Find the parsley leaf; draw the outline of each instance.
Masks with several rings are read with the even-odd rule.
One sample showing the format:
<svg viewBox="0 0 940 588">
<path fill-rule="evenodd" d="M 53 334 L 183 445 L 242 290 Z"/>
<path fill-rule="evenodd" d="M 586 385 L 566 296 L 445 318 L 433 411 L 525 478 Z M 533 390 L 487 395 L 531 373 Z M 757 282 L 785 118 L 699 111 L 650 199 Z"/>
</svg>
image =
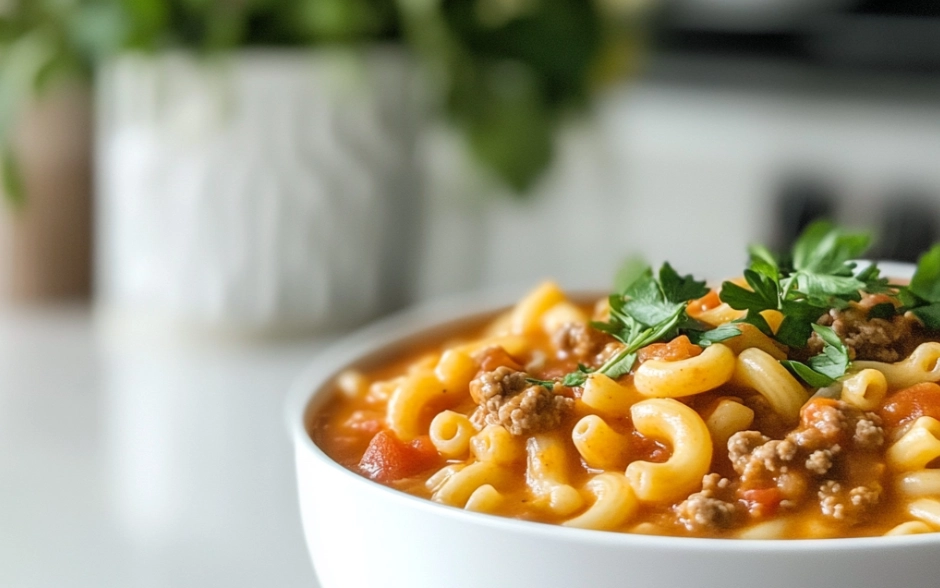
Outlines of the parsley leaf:
<svg viewBox="0 0 940 588">
<path fill-rule="evenodd" d="M 888 320 L 897 315 L 897 310 L 894 304 L 890 302 L 886 302 L 873 305 L 868 312 L 868 319 L 883 319 Z"/>
<path fill-rule="evenodd" d="M 748 310 L 745 316 L 733 322 L 752 324 L 765 334 L 772 337 L 774 334 L 771 328 L 764 317 L 760 314 L 751 310 Z"/>
<path fill-rule="evenodd" d="M 940 303 L 940 244 L 937 244 L 920 258 L 915 272 L 907 289 L 922 300 L 931 303 Z"/>
<path fill-rule="evenodd" d="M 690 320 L 686 312 L 687 303 L 691 300 L 705 296 L 709 291 L 705 282 L 695 280 L 691 275 L 681 276 L 669 263 L 664 263 L 656 276 L 648 266 L 639 272 L 635 272 L 622 292 L 609 297 L 610 319 L 606 322 L 591 322 L 592 327 L 610 335 L 623 343 L 625 347 L 596 370 L 614 379 L 618 378 L 630 372 L 636 362 L 638 350 L 657 341 L 672 339 L 685 330 L 706 344 L 710 344 L 736 335 L 740 332 L 737 328 L 723 330 L 710 335 L 706 325 Z M 562 383 L 567 386 L 583 385 L 592 370 L 579 364 L 579 369 L 566 375 Z"/>
<path fill-rule="evenodd" d="M 814 324 L 812 329 L 824 342 L 823 352 L 811 358 L 808 363 L 812 369 L 835 380 L 843 376 L 846 372 L 850 363 L 848 350 L 832 328 Z"/>
<path fill-rule="evenodd" d="M 808 365 L 794 360 L 787 360 L 780 362 L 811 386 L 817 388 L 828 386 L 834 383 L 846 373 L 850 364 L 848 350 L 833 330 L 829 327 L 813 324 L 812 330 L 817 333 L 824 343 L 823 352 L 809 359 Z"/>
<path fill-rule="evenodd" d="M 900 287 L 898 296 L 904 306 L 901 311 L 909 310 L 931 330 L 940 330 L 940 244 L 937 244 L 920 258 L 915 272 L 908 287 Z"/>
<path fill-rule="evenodd" d="M 854 265 L 849 261 L 862 255 L 870 247 L 871 237 L 866 233 L 849 233 L 836 227 L 829 221 L 821 220 L 813 223 L 805 229 L 794 245 L 793 250 L 793 264 L 796 271 L 803 274 L 840 275 L 850 275 Z"/>
<path fill-rule="evenodd" d="M 842 308 L 861 298 L 860 290 L 874 292 L 894 292 L 887 280 L 881 277 L 877 266 L 871 265 L 856 274 L 854 259 L 863 254 L 869 245 L 871 237 L 864 233 L 851 233 L 838 228 L 826 221 L 812 223 L 797 240 L 789 255 L 775 255 L 763 246 L 749 247 L 750 264 L 744 275 L 747 288 L 728 281 L 721 286 L 720 299 L 736 310 L 746 310 L 748 315 L 741 321 L 752 324 L 785 345 L 797 348 L 804 347 L 813 331 L 813 324 L 831 308 Z M 777 310 L 784 316 L 776 333 L 772 333 L 765 320 L 758 314 L 766 310 Z"/>
<path fill-rule="evenodd" d="M 647 270 L 642 276 L 633 283 L 625 292 L 626 299 L 623 305 L 623 312 L 645 326 L 651 326 L 656 325 L 666 320 L 674 313 L 676 304 L 668 301 L 660 286 L 653 277 L 651 270 Z"/>
<path fill-rule="evenodd" d="M 832 384 L 836 381 L 827 376 L 817 372 L 805 364 L 794 360 L 784 360 L 780 362 L 797 376 L 810 386 L 816 388 L 822 388 Z"/>
<path fill-rule="evenodd" d="M 717 343 L 737 336 L 741 334 L 741 330 L 732 323 L 727 323 L 714 328 L 701 330 L 689 327 L 683 329 L 685 333 L 689 338 L 691 342 L 702 347 L 706 347 L 714 343 Z"/>
<path fill-rule="evenodd" d="M 566 375 L 561 384 L 568 387 L 582 386 L 591 372 L 591 370 L 586 366 L 579 363 L 577 370 Z"/>
<path fill-rule="evenodd" d="M 614 362 L 608 365 L 603 369 L 603 373 L 609 377 L 615 380 L 630 372 L 635 362 L 637 357 L 636 353 L 629 353 L 620 357 Z"/>
<path fill-rule="evenodd" d="M 780 273 L 780 263 L 776 255 L 762 245 L 751 245 L 748 249 L 750 257 L 750 269 L 762 274 L 776 281 Z"/>
<path fill-rule="evenodd" d="M 538 386 L 542 386 L 549 390 L 549 391 L 553 390 L 555 383 L 553 380 L 542 380 L 535 378 L 531 377 L 527 377 L 525 382 Z"/>
<path fill-rule="evenodd" d="M 668 262 L 661 267 L 659 274 L 659 282 L 666 300 L 675 304 L 684 303 L 704 296 L 709 293 L 709 289 L 704 281 L 697 281 L 690 275 L 680 276 Z"/>
<path fill-rule="evenodd" d="M 856 278 L 864 284 L 863 290 L 871 294 L 887 293 L 891 294 L 895 293 L 897 289 L 890 285 L 888 278 L 881 277 L 879 268 L 875 264 L 872 264 L 856 274 Z"/>
<path fill-rule="evenodd" d="M 614 282 L 614 291 L 619 292 L 624 292 L 649 269 L 649 264 L 643 260 L 641 256 L 631 256 L 624 260 L 615 275 Z"/>
<path fill-rule="evenodd" d="M 856 265 L 852 260 L 862 255 L 869 247 L 872 238 L 866 233 L 851 233 L 838 228 L 828 221 L 817 221 L 809 226 L 797 240 L 793 248 L 793 263 L 795 272 L 790 278 L 808 299 L 821 306 L 831 306 L 832 299 L 856 300 L 860 298 L 859 290 L 863 289 L 866 284 L 855 276 L 854 270 Z"/>
<path fill-rule="evenodd" d="M 924 323 L 927 328 L 933 330 L 940 330 L 940 302 L 916 308 L 912 310 L 913 314 Z"/>
</svg>

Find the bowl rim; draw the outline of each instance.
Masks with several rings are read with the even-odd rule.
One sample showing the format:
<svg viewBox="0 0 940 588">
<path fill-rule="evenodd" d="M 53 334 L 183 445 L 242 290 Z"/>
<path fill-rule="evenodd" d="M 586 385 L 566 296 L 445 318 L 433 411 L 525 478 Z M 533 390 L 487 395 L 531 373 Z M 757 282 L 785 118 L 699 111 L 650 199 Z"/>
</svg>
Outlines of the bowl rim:
<svg viewBox="0 0 940 588">
<path fill-rule="evenodd" d="M 460 323 L 483 318 L 509 308 L 516 299 L 515 292 L 489 290 L 473 292 L 431 301 L 410 308 L 368 325 L 344 337 L 317 356 L 291 385 L 285 406 L 285 415 L 296 453 L 304 452 L 338 475 L 378 498 L 394 501 L 404 507 L 421 511 L 429 515 L 450 518 L 469 524 L 546 539 L 625 548 L 640 546 L 676 550 L 715 551 L 808 553 L 825 549 L 831 552 L 896 549 L 925 545 L 940 545 L 940 532 L 909 535 L 838 538 L 779 539 L 753 539 L 678 537 L 580 529 L 468 511 L 411 495 L 370 480 L 340 465 L 318 447 L 307 432 L 306 419 L 309 412 L 318 408 L 328 397 L 327 384 L 343 370 L 357 361 L 378 353 L 405 339 L 442 332 Z"/>
</svg>

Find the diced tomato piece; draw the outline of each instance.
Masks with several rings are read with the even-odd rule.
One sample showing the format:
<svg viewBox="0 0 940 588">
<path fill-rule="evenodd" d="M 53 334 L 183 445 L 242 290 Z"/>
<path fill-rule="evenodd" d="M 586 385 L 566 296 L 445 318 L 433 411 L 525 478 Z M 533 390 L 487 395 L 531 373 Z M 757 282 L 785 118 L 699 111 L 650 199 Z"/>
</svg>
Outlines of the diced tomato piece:
<svg viewBox="0 0 940 588">
<path fill-rule="evenodd" d="M 818 413 L 826 409 L 838 407 L 838 401 L 834 399 L 820 396 L 812 398 L 804 404 L 800 411 L 800 417 L 802 422 L 807 425 L 819 419 Z"/>
<path fill-rule="evenodd" d="M 482 350 L 478 358 L 482 371 L 492 371 L 499 367 L 506 367 L 518 371 L 522 371 L 522 365 L 514 358 L 501 346 L 497 345 L 493 345 Z"/>
<path fill-rule="evenodd" d="M 382 483 L 388 483 L 415 475 L 431 468 L 440 463 L 441 459 L 433 445 L 427 437 L 420 437 L 408 443 L 401 441 L 392 431 L 384 430 L 376 434 L 370 442 L 359 464 L 360 471 L 369 478 Z"/>
<path fill-rule="evenodd" d="M 831 398 L 819 397 L 813 397 L 800 409 L 800 430 L 812 430 L 814 435 L 822 442 L 837 443 L 844 441 L 844 431 L 838 427 L 820 427 L 818 424 L 838 416 L 832 413 L 839 412 L 839 401 Z"/>
<path fill-rule="evenodd" d="M 738 491 L 739 497 L 745 504 L 752 515 L 759 517 L 764 517 L 773 515 L 778 509 L 783 497 L 779 489 L 775 487 L 767 488 L 752 488 Z"/>
<path fill-rule="evenodd" d="M 701 354 L 703 350 L 699 345 L 692 344 L 686 335 L 682 335 L 667 343 L 655 343 L 647 346 L 639 350 L 637 354 L 638 360 L 641 362 L 653 359 L 657 359 L 665 361 L 677 361 L 694 357 Z"/>
<path fill-rule="evenodd" d="M 668 460 L 671 454 L 670 450 L 661 443 L 652 438 L 643 435 L 636 431 L 632 431 L 632 436 L 630 444 L 631 452 L 631 458 L 635 460 L 649 461 L 655 463 L 662 463 Z"/>
<path fill-rule="evenodd" d="M 891 429 L 924 416 L 940 419 L 940 385 L 929 382 L 924 382 L 896 392 L 889 396 L 880 410 L 880 414 L 886 427 Z"/>
<path fill-rule="evenodd" d="M 898 299 L 885 294 L 871 294 L 863 297 L 862 300 L 857 303 L 857 306 L 866 310 L 869 310 L 876 305 L 889 303 L 895 306 L 899 304 Z"/>
<path fill-rule="evenodd" d="M 689 302 L 688 304 L 687 311 L 693 318 L 702 312 L 718 307 L 721 303 L 720 297 L 717 289 L 712 289 L 703 297 Z"/>
</svg>

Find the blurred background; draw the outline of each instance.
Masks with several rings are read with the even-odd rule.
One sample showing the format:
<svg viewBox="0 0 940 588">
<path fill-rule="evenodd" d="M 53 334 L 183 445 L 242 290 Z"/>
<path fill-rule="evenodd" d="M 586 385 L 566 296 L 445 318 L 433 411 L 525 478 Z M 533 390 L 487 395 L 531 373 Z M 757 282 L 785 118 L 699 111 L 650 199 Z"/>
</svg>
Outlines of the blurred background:
<svg viewBox="0 0 940 588">
<path fill-rule="evenodd" d="M 521 293 L 539 279 L 552 276 L 567 288 L 607 288 L 620 261 L 634 252 L 714 280 L 740 271 L 750 241 L 785 247 L 808 221 L 823 216 L 878 232 L 877 258 L 911 261 L 940 235 L 940 5 L 923 0 L 0 0 L 0 586 L 316 586 L 297 521 L 290 450 L 280 409 L 287 386 L 311 358 L 353 327 L 422 300 L 481 288 Z"/>
</svg>

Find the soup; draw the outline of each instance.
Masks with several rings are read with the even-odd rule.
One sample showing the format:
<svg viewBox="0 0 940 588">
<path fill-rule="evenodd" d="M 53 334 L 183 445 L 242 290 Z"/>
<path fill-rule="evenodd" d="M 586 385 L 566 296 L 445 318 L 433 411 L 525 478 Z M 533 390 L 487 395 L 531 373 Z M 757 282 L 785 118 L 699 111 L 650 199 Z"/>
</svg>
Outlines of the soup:
<svg viewBox="0 0 940 588">
<path fill-rule="evenodd" d="M 377 482 L 446 505 L 496 515 L 573 527 L 660 535 L 741 538 L 822 538 L 934 532 L 940 525 L 940 403 L 940 333 L 934 317 L 933 285 L 940 293 L 940 248 L 925 255 L 909 285 L 891 284 L 872 265 L 859 269 L 849 259 L 860 255 L 864 240 L 826 224 L 811 227 L 788 256 L 776 256 L 756 247 L 743 278 L 711 288 L 664 265 L 658 272 L 640 271 L 614 294 L 598 301 L 571 300 L 553 283 L 542 284 L 510 309 L 490 321 L 418 349 L 404 349 L 396 360 L 365 372 L 347 371 L 336 378 L 334 398 L 314 417 L 313 440 L 338 463 Z"/>
</svg>

